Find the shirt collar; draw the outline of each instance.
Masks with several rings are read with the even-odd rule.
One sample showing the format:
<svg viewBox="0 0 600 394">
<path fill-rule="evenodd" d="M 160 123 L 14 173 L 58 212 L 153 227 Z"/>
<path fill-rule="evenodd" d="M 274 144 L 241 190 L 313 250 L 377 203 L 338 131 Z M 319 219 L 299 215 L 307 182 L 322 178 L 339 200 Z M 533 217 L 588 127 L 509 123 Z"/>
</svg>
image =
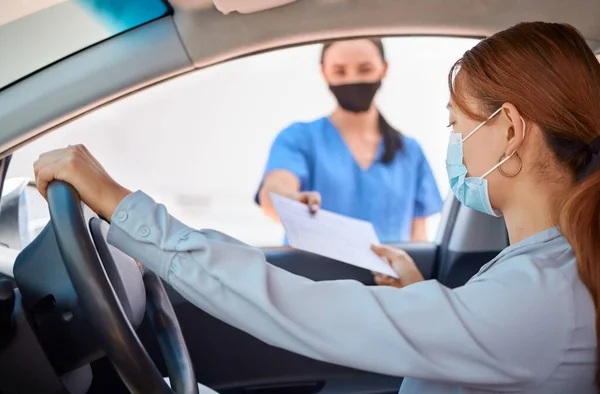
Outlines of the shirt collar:
<svg viewBox="0 0 600 394">
<path fill-rule="evenodd" d="M 523 254 L 525 249 L 529 246 L 546 243 L 563 236 L 558 227 L 551 227 L 526 238 L 515 244 L 509 246 L 502 251 L 493 259 L 488 263 L 484 265 L 474 277 L 476 277 L 482 274 L 488 270 L 494 265 L 501 260 L 518 255 Z"/>
</svg>

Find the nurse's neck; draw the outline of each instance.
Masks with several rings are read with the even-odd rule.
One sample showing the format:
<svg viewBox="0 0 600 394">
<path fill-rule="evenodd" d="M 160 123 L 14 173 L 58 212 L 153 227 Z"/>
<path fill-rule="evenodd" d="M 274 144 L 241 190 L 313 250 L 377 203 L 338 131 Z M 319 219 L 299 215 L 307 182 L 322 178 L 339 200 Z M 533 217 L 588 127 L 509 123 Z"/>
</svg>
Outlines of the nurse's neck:
<svg viewBox="0 0 600 394">
<path fill-rule="evenodd" d="M 376 138 L 380 138 L 379 125 L 379 114 L 376 106 L 372 106 L 368 111 L 361 113 L 354 113 L 343 109 L 339 107 L 330 115 L 330 120 L 342 134 L 359 136 L 367 138 L 371 137 Z"/>
</svg>

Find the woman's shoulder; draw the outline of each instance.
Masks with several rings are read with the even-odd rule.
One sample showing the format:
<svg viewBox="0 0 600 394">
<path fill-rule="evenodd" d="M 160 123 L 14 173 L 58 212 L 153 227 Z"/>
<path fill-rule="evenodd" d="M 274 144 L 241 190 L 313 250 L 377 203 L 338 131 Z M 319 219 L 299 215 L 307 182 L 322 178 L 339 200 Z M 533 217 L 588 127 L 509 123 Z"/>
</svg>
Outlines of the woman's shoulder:
<svg viewBox="0 0 600 394">
<path fill-rule="evenodd" d="M 396 160 L 408 160 L 412 163 L 417 164 L 421 162 L 425 157 L 425 155 L 420 143 L 414 138 L 402 134 L 400 136 L 402 144 L 402 148 L 396 152 Z"/>
<path fill-rule="evenodd" d="M 591 345 L 595 342 L 594 328 L 595 324 L 595 306 L 587 288 L 580 278 L 575 254 L 571 246 L 563 235 L 551 238 L 547 238 L 533 244 L 515 248 L 515 253 L 510 253 L 492 266 L 478 278 L 474 277 L 474 282 L 479 280 L 490 281 L 514 295 L 525 313 L 532 308 L 546 310 L 547 314 L 567 323 L 562 327 L 568 331 L 574 327 L 585 328 L 580 331 L 576 340 Z M 557 329 L 559 323 L 555 320 L 549 325 Z M 551 229 L 545 233 L 557 232 L 559 230 Z"/>
<path fill-rule="evenodd" d="M 505 249 L 489 264 L 483 268 L 482 273 L 492 273 L 518 272 L 518 276 L 524 274 L 531 278 L 539 279 L 540 275 L 551 276 L 557 281 L 571 281 L 573 276 L 577 276 L 576 260 L 572 247 L 557 227 L 552 227 L 531 236 Z M 548 283 L 548 280 L 539 282 Z"/>
<path fill-rule="evenodd" d="M 404 134 L 400 136 L 401 139 L 403 144 L 403 148 L 404 148 L 408 151 L 418 154 L 422 154 L 423 152 L 421 145 L 415 138 L 409 136 L 405 136 Z"/>
<path fill-rule="evenodd" d="M 322 134 L 322 132 L 328 125 L 329 121 L 327 117 L 323 117 L 310 121 L 299 121 L 291 123 L 282 130 L 279 135 L 297 138 L 313 138 L 318 135 Z"/>
<path fill-rule="evenodd" d="M 529 298 L 539 298 L 550 307 L 556 306 L 560 299 L 564 301 L 569 300 L 572 308 L 587 308 L 591 306 L 587 302 L 586 297 L 581 295 L 587 293 L 585 286 L 580 279 L 578 272 L 575 254 L 569 243 L 559 232 L 556 227 L 537 234 L 519 244 L 509 247 L 499 255 L 497 259 L 486 266 L 471 280 L 475 282 L 481 280 L 499 283 L 506 288 L 523 295 L 527 294 Z"/>
</svg>

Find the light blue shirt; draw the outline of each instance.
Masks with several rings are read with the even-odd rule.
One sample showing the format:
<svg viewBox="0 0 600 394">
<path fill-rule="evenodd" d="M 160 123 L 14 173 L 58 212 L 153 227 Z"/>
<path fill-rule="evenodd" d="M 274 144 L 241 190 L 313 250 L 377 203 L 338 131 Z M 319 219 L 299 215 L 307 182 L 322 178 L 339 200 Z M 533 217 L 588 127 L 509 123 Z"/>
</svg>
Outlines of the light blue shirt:
<svg viewBox="0 0 600 394">
<path fill-rule="evenodd" d="M 465 394 L 503 392 L 534 394 L 597 394 L 594 384 L 596 365 L 595 309 L 591 296 L 579 278 L 572 249 L 557 228 L 548 229 L 506 249 L 462 287 L 450 289 L 434 280 L 420 282 L 401 289 L 381 286 L 371 287 L 347 280 L 316 282 L 290 273 L 267 263 L 262 252 L 218 232 L 194 230 L 171 217 L 166 210 L 140 191 L 124 199 L 113 216 L 108 238 L 110 243 L 157 273 L 193 304 L 217 318 L 248 333 L 269 344 L 318 360 L 382 374 L 406 378 L 401 389 L 401 394 Z"/>
<path fill-rule="evenodd" d="M 424 218 L 441 211 L 443 202 L 431 169 L 419 144 L 411 138 L 402 135 L 403 149 L 398 151 L 391 162 L 385 164 L 381 160 L 384 150 L 383 142 L 380 143 L 376 158 L 372 165 L 366 170 L 360 167 L 337 129 L 328 118 L 324 117 L 312 122 L 304 123 L 295 123 L 282 131 L 273 142 L 265 170 L 265 175 L 274 170 L 288 170 L 299 179 L 301 191 L 315 191 L 321 194 L 323 209 L 370 222 L 374 225 L 375 230 L 382 243 L 406 242 L 410 240 L 413 218 Z"/>
</svg>

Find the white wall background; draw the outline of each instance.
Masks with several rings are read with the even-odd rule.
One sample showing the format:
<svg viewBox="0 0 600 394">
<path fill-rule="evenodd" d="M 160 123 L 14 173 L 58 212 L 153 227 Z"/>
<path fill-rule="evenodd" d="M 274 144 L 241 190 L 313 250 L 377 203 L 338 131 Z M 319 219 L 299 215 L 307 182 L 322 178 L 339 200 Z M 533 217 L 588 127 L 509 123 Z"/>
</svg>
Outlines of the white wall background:
<svg viewBox="0 0 600 394">
<path fill-rule="evenodd" d="M 173 214 L 191 226 L 219 229 L 254 245 L 281 245 L 282 228 L 266 219 L 253 201 L 272 140 L 281 129 L 294 121 L 309 120 L 325 115 L 333 109 L 334 101 L 320 75 L 319 60 L 320 45 L 311 45 L 272 52 L 233 61 L 189 74 L 134 95 L 92 113 L 30 144 L 14 154 L 8 177 L 33 176 L 32 163 L 42 152 L 71 144 L 85 143 L 118 181 L 132 189 L 141 189 L 167 205 Z M 391 123 L 420 142 L 429 160 L 443 195 L 448 193 L 444 162 L 446 153 L 448 116 L 445 108 L 448 98 L 447 75 L 452 64 L 477 41 L 472 39 L 421 37 L 406 37 L 385 39 L 390 69 L 377 100 L 382 111 Z M 430 238 L 434 236 L 437 224 L 434 217 L 430 226 Z"/>
</svg>

